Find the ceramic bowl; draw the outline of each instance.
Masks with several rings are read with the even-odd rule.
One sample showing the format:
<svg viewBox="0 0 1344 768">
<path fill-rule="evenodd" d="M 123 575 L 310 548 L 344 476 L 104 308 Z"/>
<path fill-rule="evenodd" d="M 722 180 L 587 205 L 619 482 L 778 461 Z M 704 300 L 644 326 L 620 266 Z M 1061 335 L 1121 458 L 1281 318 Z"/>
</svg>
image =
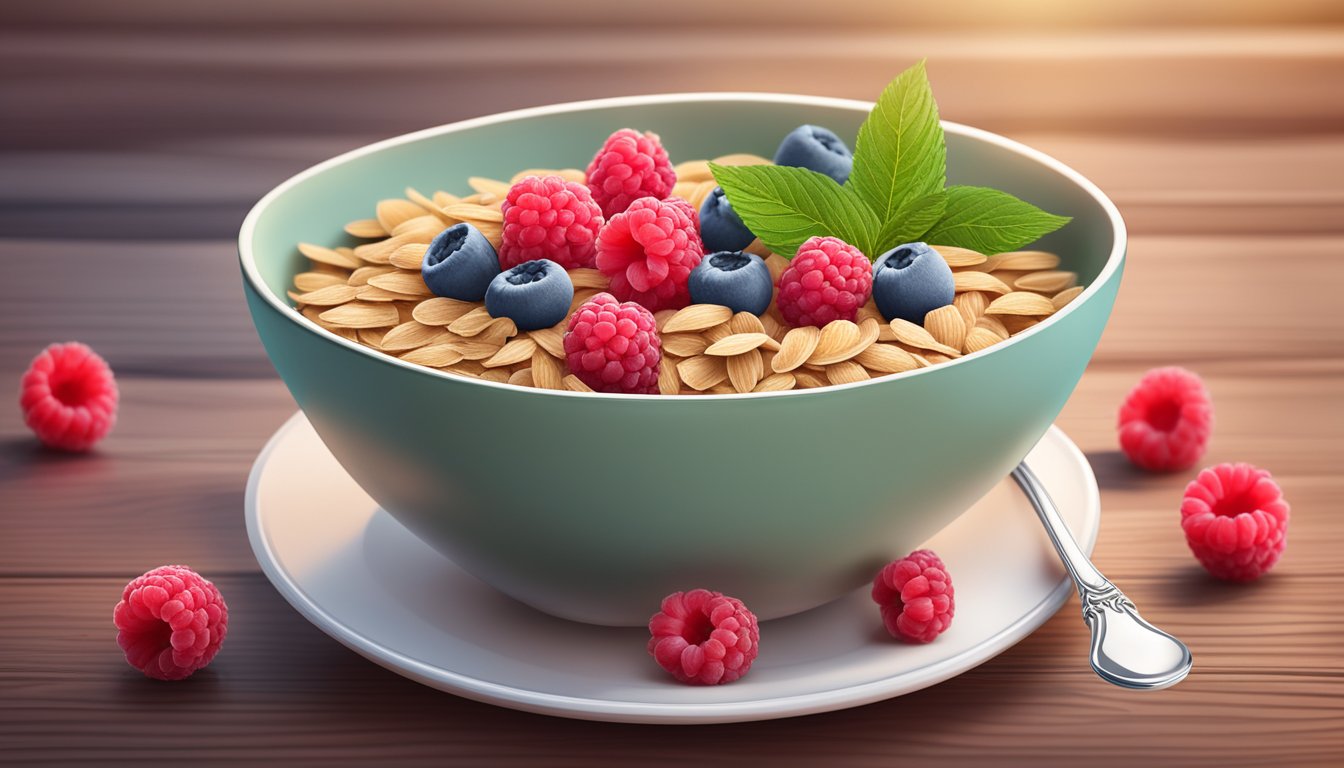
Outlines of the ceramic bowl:
<svg viewBox="0 0 1344 768">
<path fill-rule="evenodd" d="M 1038 151 L 981 130 L 945 122 L 949 183 L 995 186 L 1075 221 L 1042 241 L 1089 285 L 1065 310 L 1006 342 L 934 367 L 843 386 L 780 393 L 709 396 L 637 396 L 545 391 L 459 377 L 412 365 L 343 339 L 302 318 L 285 298 L 293 275 L 305 267 L 295 243 L 340 244 L 344 222 L 367 217 L 377 199 L 401 196 L 403 188 L 462 190 L 469 175 L 505 178 L 528 167 L 583 167 L 609 132 L 627 126 L 657 131 L 675 161 L 744 151 L 769 156 L 782 135 L 801 123 L 821 124 L 852 138 L 871 105 L 864 102 L 772 94 L 686 94 L 622 98 L 529 109 L 451 124 L 379 142 L 326 161 L 280 184 L 256 205 L 241 228 L 239 249 L 248 306 L 270 360 L 321 437 L 349 474 L 399 522 L 486 583 L 541 611 L 577 621 L 613 625 L 642 625 L 668 592 L 703 587 L 740 597 L 765 621 L 823 604 L 869 581 L 881 564 L 904 554 L 950 522 L 1005 476 L 1042 436 L 1071 394 L 1098 342 L 1118 291 L 1126 244 L 1124 225 L 1114 205 L 1083 176 Z"/>
</svg>

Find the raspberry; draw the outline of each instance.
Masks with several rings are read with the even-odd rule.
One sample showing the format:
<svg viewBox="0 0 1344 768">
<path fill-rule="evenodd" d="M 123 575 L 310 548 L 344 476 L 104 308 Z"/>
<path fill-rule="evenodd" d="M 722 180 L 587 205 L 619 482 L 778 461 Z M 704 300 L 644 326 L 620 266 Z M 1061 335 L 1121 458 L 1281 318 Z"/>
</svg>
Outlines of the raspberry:
<svg viewBox="0 0 1344 768">
<path fill-rule="evenodd" d="M 165 565 L 150 571 L 128 583 L 112 615 L 118 631 L 117 641 L 130 665 L 152 678 L 163 680 L 181 680 L 209 664 L 218 651 L 227 633 L 228 609 L 217 587 L 186 566 Z"/>
<path fill-rule="evenodd" d="M 1252 581 L 1272 568 L 1285 549 L 1289 510 L 1281 490 L 1268 471 L 1243 463 L 1226 463 L 1202 470 L 1186 488 L 1181 506 L 1181 523 L 1188 544 L 1198 561 L 1215 577 L 1231 581 Z"/>
<path fill-rule="evenodd" d="M 670 594 L 662 601 L 661 608 L 649 621 L 650 638 L 646 648 L 661 667 L 681 682 L 698 685 L 711 685 L 732 682 L 747 673 L 758 654 L 759 629 L 756 617 L 739 599 L 702 589 Z"/>
<path fill-rule="evenodd" d="M 681 210 L 689 217 L 696 232 L 700 233 L 700 218 L 698 210 L 687 200 L 681 197 L 675 196 L 671 196 L 664 199 L 663 202 L 677 207 Z M 703 240 L 702 242 L 702 252 L 703 250 Z"/>
<path fill-rule="evenodd" d="M 938 556 L 930 550 L 918 550 L 885 566 L 875 578 L 871 593 L 873 600 L 879 605 L 885 626 L 894 637 L 910 643 L 929 643 L 949 628 L 955 612 L 954 588 L 945 566 Z"/>
<path fill-rule="evenodd" d="M 563 340 L 568 367 L 573 374 L 596 392 L 659 394 L 658 379 L 662 354 L 660 339 L 652 313 L 641 305 L 632 302 L 620 303 L 610 293 L 599 293 L 576 310 L 570 318 Z"/>
<path fill-rule="evenodd" d="M 702 245 L 687 205 L 646 197 L 631 203 L 628 209 L 611 217 L 598 235 L 596 267 L 611 279 L 610 292 L 622 301 L 636 301 L 652 311 L 684 308 L 689 302 L 688 278 L 703 256 Z"/>
<path fill-rule="evenodd" d="M 791 326 L 823 326 L 837 319 L 854 320 L 858 309 L 868 301 L 872 286 L 872 263 L 856 248 L 835 237 L 812 237 L 803 243 L 778 280 L 777 304 L 783 317 Z"/>
<path fill-rule="evenodd" d="M 586 181 L 594 199 L 600 206 L 603 214 L 608 218 L 625 210 L 636 199 L 647 196 L 662 199 L 670 193 L 676 181 L 676 174 L 658 136 L 650 132 L 641 133 L 626 127 L 611 134 L 600 148 L 587 168 Z"/>
<path fill-rule="evenodd" d="M 87 346 L 77 342 L 50 345 L 33 360 L 21 381 L 20 405 L 26 424 L 45 445 L 69 451 L 87 451 L 107 434 L 115 424 L 119 398 L 116 382 L 108 364 Z"/>
<path fill-rule="evenodd" d="M 553 175 L 544 177 L 528 176 L 513 184 L 501 206 L 504 221 L 499 256 L 500 267 L 505 270 L 529 261 L 547 259 L 557 263 L 567 270 L 593 266 L 597 234 L 604 222 L 602 212 L 586 186 Z"/>
<path fill-rule="evenodd" d="M 1201 379 L 1192 372 L 1176 366 L 1149 370 L 1129 393 L 1120 409 L 1118 418 L 1120 446 L 1131 461 L 1138 466 L 1153 471 L 1172 471 L 1192 467 L 1205 452 L 1212 428 L 1212 405 L 1210 396 Z"/>
</svg>

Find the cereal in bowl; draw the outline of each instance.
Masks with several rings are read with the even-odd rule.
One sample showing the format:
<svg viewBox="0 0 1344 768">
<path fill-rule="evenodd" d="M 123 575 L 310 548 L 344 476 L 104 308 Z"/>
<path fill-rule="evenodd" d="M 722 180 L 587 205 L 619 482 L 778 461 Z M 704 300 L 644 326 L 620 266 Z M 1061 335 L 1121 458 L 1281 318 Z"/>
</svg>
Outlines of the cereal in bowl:
<svg viewBox="0 0 1344 768">
<path fill-rule="evenodd" d="M 371 216 L 345 225 L 356 246 L 298 245 L 310 266 L 295 276 L 290 298 L 301 315 L 338 336 L 405 361 L 461 376 L 541 389 L 673 395 L 773 392 L 854 383 L 944 363 L 991 347 L 1038 324 L 1077 298 L 1084 288 L 1053 252 L 1022 249 L 1068 221 L 998 190 L 946 184 L 942 129 L 921 63 L 894 79 L 860 129 L 854 151 L 828 129 L 804 125 L 787 134 L 773 160 L 745 153 L 673 164 L 657 133 L 622 128 L 603 141 L 586 169 L 524 169 L 505 180 L 469 177 L 469 195 L 406 189 L 403 197 L 378 201 Z"/>
</svg>

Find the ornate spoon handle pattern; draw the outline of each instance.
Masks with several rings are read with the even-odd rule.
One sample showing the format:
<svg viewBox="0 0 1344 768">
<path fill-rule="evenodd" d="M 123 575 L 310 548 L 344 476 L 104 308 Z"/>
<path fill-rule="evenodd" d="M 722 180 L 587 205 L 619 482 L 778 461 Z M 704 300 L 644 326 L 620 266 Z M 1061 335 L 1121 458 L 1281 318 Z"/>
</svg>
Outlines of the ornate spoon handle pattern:
<svg viewBox="0 0 1344 768">
<path fill-rule="evenodd" d="M 1021 462 L 1011 474 L 1030 500 L 1078 590 L 1084 619 L 1091 629 L 1091 666 L 1101 678 L 1115 685 L 1136 689 L 1157 689 L 1174 685 L 1186 677 L 1192 666 L 1191 652 L 1181 641 L 1143 619 L 1132 602 L 1094 566 L 1072 537 L 1047 491 L 1027 465 Z"/>
</svg>

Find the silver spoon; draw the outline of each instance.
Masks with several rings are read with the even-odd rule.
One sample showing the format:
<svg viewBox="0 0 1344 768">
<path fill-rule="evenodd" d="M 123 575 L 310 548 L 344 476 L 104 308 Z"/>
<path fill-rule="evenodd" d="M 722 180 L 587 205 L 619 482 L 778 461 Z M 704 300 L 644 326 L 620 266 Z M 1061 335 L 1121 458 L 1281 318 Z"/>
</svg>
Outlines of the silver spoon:
<svg viewBox="0 0 1344 768">
<path fill-rule="evenodd" d="M 1135 689 L 1160 689 L 1176 684 L 1186 677 L 1192 666 L 1191 652 L 1181 641 L 1143 619 L 1132 602 L 1092 564 L 1071 535 L 1044 486 L 1024 462 L 1013 470 L 1012 475 L 1034 507 L 1079 593 L 1084 619 L 1091 629 L 1091 666 L 1102 679 L 1119 686 Z"/>
</svg>

